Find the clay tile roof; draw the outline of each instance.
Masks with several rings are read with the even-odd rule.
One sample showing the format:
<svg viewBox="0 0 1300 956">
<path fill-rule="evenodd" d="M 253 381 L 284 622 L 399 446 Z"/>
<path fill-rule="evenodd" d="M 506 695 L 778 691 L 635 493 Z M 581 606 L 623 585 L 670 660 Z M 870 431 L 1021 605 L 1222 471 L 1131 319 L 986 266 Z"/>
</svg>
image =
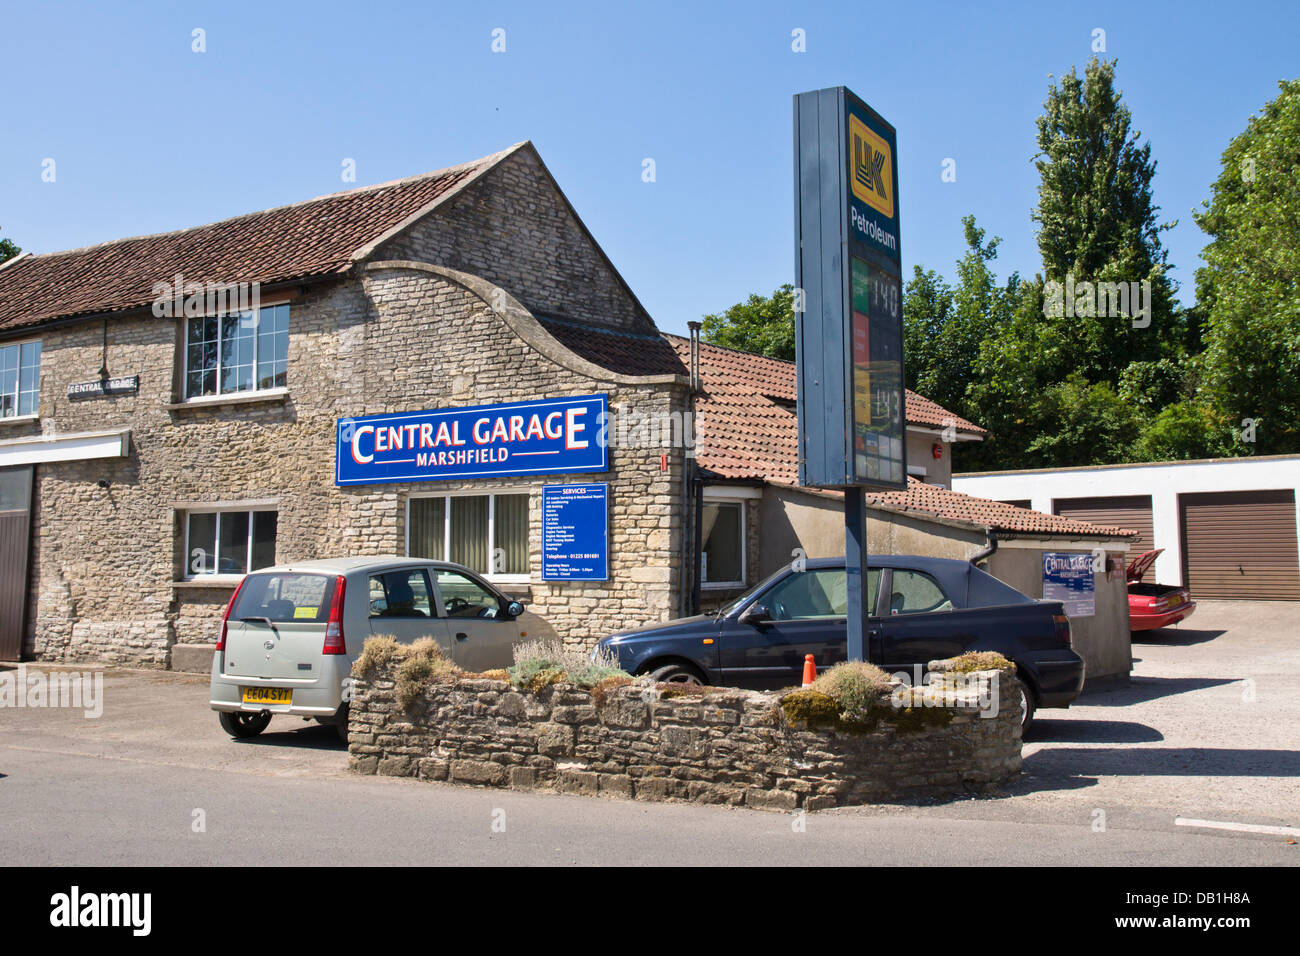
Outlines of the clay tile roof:
<svg viewBox="0 0 1300 956">
<path fill-rule="evenodd" d="M 351 190 L 175 232 L 119 240 L 68 251 L 20 257 L 0 269 L 0 330 L 32 326 L 58 318 L 123 311 L 149 306 L 155 300 L 154 283 L 172 281 L 178 272 L 187 283 L 275 283 L 344 273 L 353 265 L 353 255 L 493 166 L 517 147 L 455 167 L 406 179 Z"/>
<path fill-rule="evenodd" d="M 797 481 L 797 444 L 795 363 L 701 342 L 700 369 L 702 392 L 697 398 L 697 454 L 703 467 L 721 478 L 758 479 L 791 485 Z M 986 431 L 909 390 L 905 393 L 908 424 L 939 428 L 951 421 L 960 432 L 982 436 Z M 689 340 L 679 336 L 664 336 L 677 351 L 683 364 L 689 363 Z"/>
<path fill-rule="evenodd" d="M 1002 502 L 968 495 L 922 482 L 910 476 L 907 490 L 896 492 L 868 492 L 867 499 L 897 510 L 926 512 L 951 520 L 992 528 L 999 531 L 1027 535 L 1072 535 L 1090 537 L 1134 537 L 1137 531 L 1111 526 L 1102 526 L 1027 509 Z"/>
<path fill-rule="evenodd" d="M 672 346 L 659 334 L 641 334 L 598 327 L 585 323 L 550 316 L 538 315 L 539 322 L 551 335 L 576 354 L 601 367 L 618 373 L 632 375 L 654 375 L 663 374 L 688 375 L 688 369 Z"/>
<path fill-rule="evenodd" d="M 797 431 L 794 363 L 701 342 L 700 369 L 702 392 L 696 399 L 696 456 L 701 468 L 717 479 L 758 480 L 793 487 L 797 486 Z M 1126 529 L 1098 526 L 956 492 L 909 478 L 907 491 L 870 493 L 871 500 L 886 508 L 927 513 L 948 520 L 980 526 L 1011 534 L 1071 535 L 1089 537 L 1127 537 L 1134 533 Z M 910 390 L 906 394 L 907 421 L 911 425 L 942 427 L 951 419 L 958 430 L 983 436 L 986 431 Z M 685 365 L 689 363 L 689 339 L 666 335 Z"/>
</svg>

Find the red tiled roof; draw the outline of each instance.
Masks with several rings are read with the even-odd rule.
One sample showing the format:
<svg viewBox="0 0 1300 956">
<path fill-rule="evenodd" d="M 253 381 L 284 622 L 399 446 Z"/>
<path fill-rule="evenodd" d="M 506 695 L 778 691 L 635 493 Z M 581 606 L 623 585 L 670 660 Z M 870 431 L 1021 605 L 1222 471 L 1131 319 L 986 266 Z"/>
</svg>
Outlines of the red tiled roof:
<svg viewBox="0 0 1300 956">
<path fill-rule="evenodd" d="M 793 487 L 797 487 L 797 431 L 794 363 L 701 342 L 700 373 L 702 392 L 696 398 L 696 454 L 700 467 L 720 479 L 757 480 Z M 871 492 L 868 499 L 886 508 L 918 512 L 1014 534 L 1070 535 L 1092 537 L 1127 536 L 1133 533 L 1121 528 L 1103 527 L 959 493 L 910 478 L 906 492 Z M 958 430 L 983 436 L 986 431 L 908 389 L 906 396 L 907 422 L 912 425 L 942 427 L 951 421 Z M 689 340 L 678 336 L 664 336 L 675 348 L 683 364 L 689 363 Z"/>
<path fill-rule="evenodd" d="M 355 253 L 485 171 L 515 148 L 458 166 L 406 179 L 347 191 L 175 232 L 118 240 L 75 250 L 27 256 L 0 270 L 0 330 L 31 326 L 57 318 L 128 310 L 149 306 L 155 299 L 154 283 L 171 282 L 179 272 L 187 283 L 274 283 L 344 273 L 351 267 Z"/>
<path fill-rule="evenodd" d="M 797 443 L 795 363 L 701 342 L 700 367 L 702 394 L 697 396 L 697 455 L 703 466 L 720 477 L 740 479 L 749 478 L 793 485 L 797 480 Z M 939 428 L 950 422 L 961 432 L 983 436 L 986 431 L 909 390 L 906 394 L 907 423 Z M 689 340 L 678 336 L 664 336 L 673 345 L 684 364 L 689 362 Z"/>
<path fill-rule="evenodd" d="M 907 490 L 898 492 L 867 492 L 868 500 L 893 509 L 925 512 L 949 519 L 1018 534 L 1072 535 L 1090 537 L 1134 537 L 1138 532 L 1114 526 L 1102 526 L 1018 507 L 1006 503 L 968 495 L 922 482 L 910 476 Z"/>
</svg>

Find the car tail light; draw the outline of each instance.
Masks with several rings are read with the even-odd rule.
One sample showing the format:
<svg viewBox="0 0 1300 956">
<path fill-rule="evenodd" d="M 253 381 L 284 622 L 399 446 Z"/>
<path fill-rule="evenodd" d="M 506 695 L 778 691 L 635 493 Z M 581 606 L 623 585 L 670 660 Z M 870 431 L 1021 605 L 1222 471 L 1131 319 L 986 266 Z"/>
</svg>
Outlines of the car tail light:
<svg viewBox="0 0 1300 956">
<path fill-rule="evenodd" d="M 1070 646 L 1071 641 L 1070 636 L 1070 625 L 1068 617 L 1064 615 L 1054 615 L 1053 620 L 1057 639 L 1066 646 Z"/>
<path fill-rule="evenodd" d="M 230 600 L 224 613 L 218 639 L 216 646 L 216 651 L 224 651 L 226 643 L 228 627 L 228 619 L 235 605 L 246 578 L 240 580 Z"/>
<path fill-rule="evenodd" d="M 326 655 L 343 655 L 347 654 L 342 618 L 345 593 L 345 579 L 342 575 L 336 578 L 336 585 L 330 610 L 322 653 Z"/>
</svg>

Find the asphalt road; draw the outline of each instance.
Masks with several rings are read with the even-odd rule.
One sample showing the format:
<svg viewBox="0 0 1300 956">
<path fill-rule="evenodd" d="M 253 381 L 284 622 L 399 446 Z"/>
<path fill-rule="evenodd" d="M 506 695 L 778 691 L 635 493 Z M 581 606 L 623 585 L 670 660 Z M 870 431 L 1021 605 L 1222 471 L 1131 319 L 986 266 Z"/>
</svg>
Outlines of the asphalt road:
<svg viewBox="0 0 1300 956">
<path fill-rule="evenodd" d="M 231 742 L 206 706 L 206 679 L 150 672 L 106 672 L 103 715 L 92 720 L 67 709 L 0 709 L 0 860 L 22 865 L 489 864 L 797 864 L 1297 865 L 1300 849 L 1285 836 L 1176 825 L 1176 818 L 1300 828 L 1300 757 L 1296 750 L 1300 695 L 1300 635 L 1293 605 L 1206 602 L 1186 627 L 1158 633 L 1134 645 L 1135 671 L 1131 687 L 1086 696 L 1069 711 L 1045 711 L 1025 747 L 1025 774 L 1003 796 L 929 805 L 847 808 L 798 817 L 789 814 L 548 794 L 515 793 L 348 774 L 345 751 L 329 730 L 281 716 L 254 742 Z"/>
</svg>

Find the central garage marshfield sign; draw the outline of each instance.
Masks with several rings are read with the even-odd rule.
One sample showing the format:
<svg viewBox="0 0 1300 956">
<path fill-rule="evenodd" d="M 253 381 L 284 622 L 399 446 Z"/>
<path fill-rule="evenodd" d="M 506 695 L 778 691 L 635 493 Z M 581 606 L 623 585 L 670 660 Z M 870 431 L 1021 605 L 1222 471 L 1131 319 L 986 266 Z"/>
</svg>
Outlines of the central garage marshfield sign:
<svg viewBox="0 0 1300 956">
<path fill-rule="evenodd" d="M 794 105 L 796 283 L 803 308 L 795 307 L 799 477 L 800 485 L 843 489 L 845 497 L 848 658 L 863 660 L 867 610 L 863 587 L 867 562 L 864 489 L 905 489 L 907 484 L 897 144 L 895 128 L 845 87 L 796 94 Z"/>
</svg>

